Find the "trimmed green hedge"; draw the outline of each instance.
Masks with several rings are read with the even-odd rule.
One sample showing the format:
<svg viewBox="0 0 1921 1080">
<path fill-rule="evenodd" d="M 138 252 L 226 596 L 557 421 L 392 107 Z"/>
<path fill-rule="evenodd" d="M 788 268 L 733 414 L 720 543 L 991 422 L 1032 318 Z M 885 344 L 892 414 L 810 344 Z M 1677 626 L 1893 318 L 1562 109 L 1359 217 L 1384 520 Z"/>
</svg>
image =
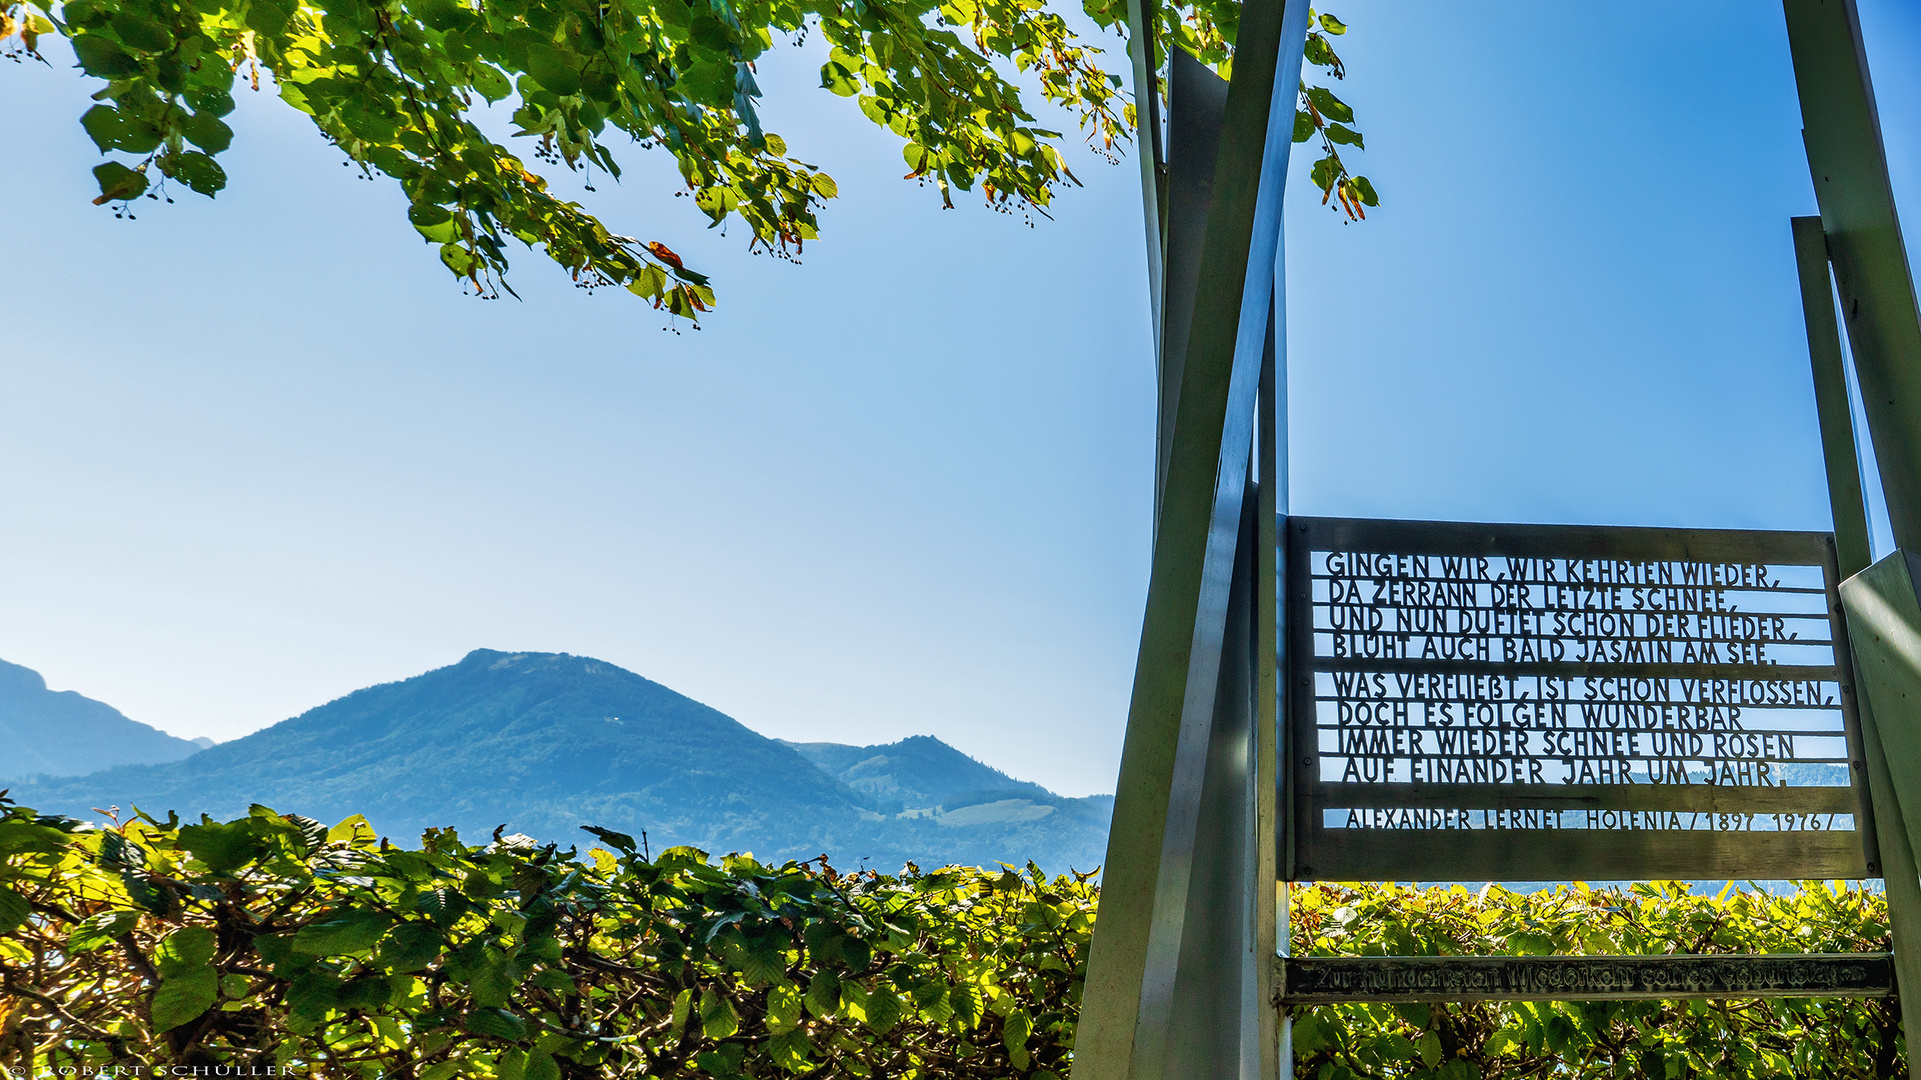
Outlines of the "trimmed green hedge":
<svg viewBox="0 0 1921 1080">
<path fill-rule="evenodd" d="M 42 1076 L 102 1067 L 220 1067 L 366 1080 L 582 1080 L 588 1077 L 1065 1077 L 1098 889 L 1087 878 L 971 869 L 841 874 L 819 861 L 777 867 L 678 847 L 650 856 L 623 834 L 594 829 L 600 845 L 584 854 L 509 836 L 474 845 L 432 830 L 417 849 L 392 846 L 356 817 L 333 827 L 262 808 L 234 822 L 185 825 L 142 817 L 101 830 L 15 806 L 0 798 L 0 1066 Z M 1297 1075 L 1321 1080 L 1355 1077 L 1885 1077 L 1901 1072 L 1903 1056 L 1893 1001 L 1819 1001 L 1323 1007 L 1297 1013 Z M 1854 951 L 1887 947 L 1881 898 L 1858 888 L 1697 896 L 1675 886 L 1536 893 L 1318 885 L 1294 890 L 1296 951 L 1319 953 Z"/>
</svg>

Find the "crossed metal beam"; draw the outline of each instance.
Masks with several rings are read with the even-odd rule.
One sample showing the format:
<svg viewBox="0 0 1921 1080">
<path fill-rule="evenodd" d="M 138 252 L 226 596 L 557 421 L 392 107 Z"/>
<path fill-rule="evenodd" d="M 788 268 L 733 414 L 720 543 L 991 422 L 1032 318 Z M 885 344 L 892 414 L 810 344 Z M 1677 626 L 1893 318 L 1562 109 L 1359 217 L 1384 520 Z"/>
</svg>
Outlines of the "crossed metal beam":
<svg viewBox="0 0 1921 1080">
<path fill-rule="evenodd" d="M 1279 1067 L 1275 1011 L 1270 1005 L 1275 934 L 1276 551 L 1282 453 L 1277 360 L 1284 340 L 1277 296 L 1281 207 L 1308 16 L 1308 0 L 1245 0 L 1230 85 L 1178 50 L 1171 56 L 1171 117 L 1163 159 L 1154 73 L 1160 66 L 1143 0 L 1131 0 L 1131 35 L 1161 396 L 1157 465 L 1157 519 L 1149 594 L 1103 882 L 1102 914 L 1092 948 L 1076 1045 L 1075 1080 L 1158 1080 L 1165 1076 L 1273 1077 Z"/>
</svg>

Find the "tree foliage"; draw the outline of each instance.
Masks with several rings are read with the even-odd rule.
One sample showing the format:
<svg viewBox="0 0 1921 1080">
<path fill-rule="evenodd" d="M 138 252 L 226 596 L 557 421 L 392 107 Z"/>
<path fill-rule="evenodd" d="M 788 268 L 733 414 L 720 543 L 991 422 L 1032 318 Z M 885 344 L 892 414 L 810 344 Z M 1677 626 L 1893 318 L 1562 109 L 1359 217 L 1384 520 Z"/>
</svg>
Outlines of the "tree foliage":
<svg viewBox="0 0 1921 1080">
<path fill-rule="evenodd" d="M 357 816 L 333 826 L 261 808 L 236 821 L 187 824 L 144 817 L 97 829 L 0 800 L 0 1066 L 42 1076 L 103 1066 L 291 1066 L 299 1075 L 370 1080 L 586 1080 L 590 1077 L 894 1077 L 1059 1080 L 1068 1073 L 1098 890 L 1086 877 L 956 868 L 842 875 L 820 861 L 770 866 L 738 854 L 716 861 L 689 847 L 650 854 L 629 836 L 592 828 L 601 845 L 584 854 L 508 835 L 477 845 L 435 829 L 413 850 L 388 843 Z M 1295 1011 L 1296 1075 L 1316 1080 L 1568 1077 L 1864 1078 L 1903 1075 L 1905 1054 L 1893 1000 L 1818 1000 L 1329 1006 Z M 1671 882 L 1616 890 L 1571 886 L 1534 894 L 1386 885 L 1296 887 L 1292 907 L 1295 950 L 1313 954 L 1797 952 L 1886 949 L 1884 899 L 1867 889 L 1812 885 L 1796 893 L 1697 894 Z"/>
<path fill-rule="evenodd" d="M 1088 139 L 1110 154 L 1132 131 L 1133 109 L 1119 79 L 1045 0 L 63 0 L 0 0 L 0 53 L 40 58 L 41 37 L 67 38 L 85 72 L 103 84 L 80 122 L 107 159 L 94 170 L 101 203 L 119 207 L 174 184 L 211 197 L 228 183 L 219 158 L 236 136 L 227 121 L 238 87 L 260 88 L 264 70 L 282 100 L 304 113 L 364 174 L 391 176 L 407 195 L 409 219 L 450 270 L 481 296 L 499 295 L 513 240 L 543 251 L 584 287 L 621 286 L 676 315 L 692 318 L 715 302 L 710 281 L 666 245 L 614 232 L 582 204 L 557 195 L 538 171 L 540 162 L 619 178 L 619 138 L 672 154 L 695 206 L 716 226 L 738 221 L 755 249 L 792 259 L 818 234 L 819 210 L 838 185 L 760 122 L 756 63 L 777 43 L 819 38 L 829 48 L 820 84 L 902 139 L 908 178 L 931 184 L 951 207 L 953 190 L 978 190 L 991 207 L 1045 212 L 1062 183 L 1076 183 L 1061 156 L 1062 133 L 1043 126 L 1028 104 L 1034 95 L 1074 116 Z M 1361 143 L 1349 110 L 1324 87 L 1304 88 L 1297 138 L 1323 138 L 1314 181 L 1356 215 L 1375 198 L 1365 178 L 1349 177 L 1333 147 Z M 1160 15 L 1182 46 L 1224 69 L 1230 64 L 1237 3 L 1203 0 L 1194 7 L 1161 7 Z M 1306 57 L 1337 79 L 1344 72 L 1327 39 L 1345 27 L 1323 14 Z M 1124 27 L 1125 2 L 1084 0 L 1084 12 L 1105 29 Z M 491 132 L 510 114 L 514 137 L 531 140 L 532 164 Z"/>
</svg>

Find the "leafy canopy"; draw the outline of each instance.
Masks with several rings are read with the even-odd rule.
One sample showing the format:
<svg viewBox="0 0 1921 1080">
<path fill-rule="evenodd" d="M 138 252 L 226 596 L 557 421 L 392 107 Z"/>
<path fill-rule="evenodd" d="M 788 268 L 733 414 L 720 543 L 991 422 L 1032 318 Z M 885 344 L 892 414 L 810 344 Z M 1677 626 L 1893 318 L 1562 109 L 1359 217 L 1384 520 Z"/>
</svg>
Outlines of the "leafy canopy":
<svg viewBox="0 0 1921 1080">
<path fill-rule="evenodd" d="M 483 297 L 504 290 L 510 239 L 542 250 L 584 287 L 621 286 L 677 316 L 692 318 L 715 302 L 711 284 L 664 244 L 615 233 L 583 205 L 555 194 L 544 176 L 485 128 L 491 112 L 506 113 L 538 162 L 619 178 L 618 137 L 673 154 L 695 205 L 717 226 L 733 220 L 747 227 L 751 248 L 792 259 L 817 235 L 819 208 L 837 193 L 835 181 L 761 125 L 754 65 L 778 40 L 799 44 L 815 34 L 829 47 L 821 84 L 902 139 L 908 178 L 933 185 L 950 207 L 953 189 L 978 190 L 991 207 L 1044 212 L 1062 183 L 1078 183 L 1060 156 L 1061 133 L 1042 127 L 1028 105 L 1034 94 L 1075 117 L 1089 142 L 1109 157 L 1132 130 L 1135 112 L 1119 77 L 1100 66 L 1101 49 L 1083 39 L 1043 0 L 64 0 L 0 0 L 0 54 L 40 58 L 41 37 L 65 36 L 85 73 L 103 83 L 80 122 L 108 160 L 94 169 L 102 205 L 160 196 L 168 181 L 211 197 L 228 183 L 218 159 L 236 137 L 228 122 L 237 82 L 258 91 L 264 69 L 281 100 L 301 111 L 368 176 L 397 180 L 408 199 L 408 218 L 452 272 Z M 1296 141 L 1322 140 L 1313 182 L 1356 218 L 1377 201 L 1367 178 L 1348 175 L 1335 146 L 1362 146 L 1350 109 L 1325 87 L 1302 87 Z M 1158 8 L 1163 37 L 1229 74 L 1240 0 L 1196 0 Z M 1321 14 L 1307 43 L 1306 59 L 1333 79 L 1345 73 L 1328 39 L 1346 31 L 1337 18 Z M 1083 12 L 1104 30 L 1125 28 L 1125 0 L 1083 0 Z"/>
</svg>

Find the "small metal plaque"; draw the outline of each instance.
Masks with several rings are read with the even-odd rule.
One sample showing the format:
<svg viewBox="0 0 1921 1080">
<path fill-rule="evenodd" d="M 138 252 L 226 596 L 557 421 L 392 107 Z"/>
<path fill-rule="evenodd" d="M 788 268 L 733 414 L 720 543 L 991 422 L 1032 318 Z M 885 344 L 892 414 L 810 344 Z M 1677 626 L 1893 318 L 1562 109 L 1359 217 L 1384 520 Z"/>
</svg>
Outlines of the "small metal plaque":
<svg viewBox="0 0 1921 1080">
<path fill-rule="evenodd" d="M 1326 1004 L 1348 1002 L 1429 1002 L 1801 997 L 1886 997 L 1894 991 L 1894 972 L 1890 953 L 1867 954 L 1467 957 L 1276 957 L 1282 1004 Z"/>
<path fill-rule="evenodd" d="M 1831 538 L 1815 533 L 1540 526 L 1291 518 L 1287 526 L 1288 754 L 1293 763 L 1291 824 L 1281 862 L 1296 880 L 1539 880 L 1617 878 L 1848 878 L 1878 875 Z"/>
</svg>

